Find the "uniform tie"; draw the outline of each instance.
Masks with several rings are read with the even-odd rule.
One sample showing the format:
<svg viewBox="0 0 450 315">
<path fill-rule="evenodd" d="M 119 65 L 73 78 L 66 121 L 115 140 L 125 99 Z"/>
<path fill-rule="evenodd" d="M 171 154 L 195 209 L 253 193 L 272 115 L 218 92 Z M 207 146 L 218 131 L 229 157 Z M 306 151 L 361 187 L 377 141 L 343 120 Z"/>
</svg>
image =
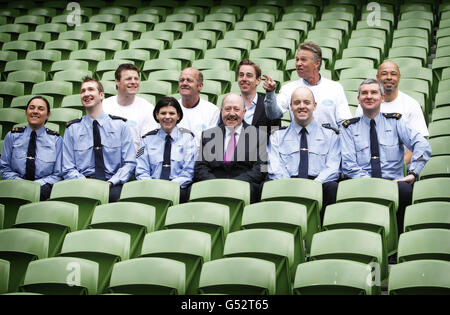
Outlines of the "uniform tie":
<svg viewBox="0 0 450 315">
<path fill-rule="evenodd" d="M 306 133 L 307 132 L 306 128 L 302 128 L 301 131 L 300 151 L 300 155 L 299 168 L 298 178 L 308 178 L 308 147 Z"/>
<path fill-rule="evenodd" d="M 237 133 L 233 132 L 228 143 L 226 151 L 224 157 L 224 162 L 225 164 L 229 164 L 231 162 L 233 158 L 236 145 L 236 134 Z"/>
<path fill-rule="evenodd" d="M 375 120 L 371 118 L 370 125 L 370 139 L 371 161 L 371 171 L 372 177 L 377 178 L 381 178 L 381 166 L 379 152 L 379 146 L 375 125 Z"/>
<path fill-rule="evenodd" d="M 35 175 L 36 167 L 35 163 L 36 151 L 36 135 L 37 137 L 36 131 L 33 130 L 31 133 L 29 142 L 28 146 L 27 155 L 26 166 L 25 179 L 33 181 L 35 180 Z"/>
<path fill-rule="evenodd" d="M 102 150 L 101 138 L 99 128 L 99 124 L 97 120 L 93 120 L 93 135 L 94 145 L 95 169 L 95 178 L 101 180 L 106 180 L 105 173 L 105 167 Z"/>
<path fill-rule="evenodd" d="M 165 142 L 165 144 L 163 158 L 162 173 L 161 171 L 160 179 L 170 180 L 171 164 L 171 141 L 172 139 L 170 135 L 166 135 Z"/>
</svg>

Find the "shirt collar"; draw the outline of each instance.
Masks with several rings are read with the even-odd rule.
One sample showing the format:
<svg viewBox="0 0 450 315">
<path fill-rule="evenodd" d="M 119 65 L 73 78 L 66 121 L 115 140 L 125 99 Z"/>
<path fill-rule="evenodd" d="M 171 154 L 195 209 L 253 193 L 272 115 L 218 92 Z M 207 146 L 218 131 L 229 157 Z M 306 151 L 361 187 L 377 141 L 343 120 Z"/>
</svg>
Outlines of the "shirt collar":
<svg viewBox="0 0 450 315">
<path fill-rule="evenodd" d="M 304 128 L 307 130 L 307 134 L 311 134 L 316 129 L 318 125 L 316 121 L 313 119 L 306 127 L 303 127 L 298 124 L 293 120 L 292 123 L 294 129 L 297 134 L 300 134 L 301 130 Z"/>
<path fill-rule="evenodd" d="M 242 124 L 236 128 L 235 129 L 231 130 L 229 128 L 225 127 L 226 135 L 227 136 L 231 134 L 233 130 L 234 130 L 234 134 L 235 132 L 237 136 L 239 136 L 242 130 L 243 126 L 243 124 Z"/>
<path fill-rule="evenodd" d="M 92 125 L 94 120 L 97 120 L 100 126 L 103 126 L 107 121 L 108 115 L 103 112 L 95 119 L 88 115 L 85 116 L 87 121 L 90 125 Z"/>
<path fill-rule="evenodd" d="M 36 135 L 39 136 L 40 136 L 46 133 L 46 127 L 44 126 L 36 130 Z M 28 129 L 28 131 L 27 131 L 30 136 L 32 134 L 30 133 L 34 130 L 28 125 L 27 124 L 26 129 Z"/>
<path fill-rule="evenodd" d="M 368 117 L 363 114 L 361 117 L 361 120 L 366 124 L 369 126 L 370 126 L 370 124 L 371 118 Z M 375 124 L 378 125 L 379 125 L 381 118 L 382 115 L 381 110 L 374 119 L 375 120 Z"/>
<path fill-rule="evenodd" d="M 170 134 L 172 140 L 176 140 L 179 136 L 179 130 L 175 125 L 175 127 Z M 161 127 L 158 132 L 158 136 L 165 140 L 167 134 Z"/>
</svg>

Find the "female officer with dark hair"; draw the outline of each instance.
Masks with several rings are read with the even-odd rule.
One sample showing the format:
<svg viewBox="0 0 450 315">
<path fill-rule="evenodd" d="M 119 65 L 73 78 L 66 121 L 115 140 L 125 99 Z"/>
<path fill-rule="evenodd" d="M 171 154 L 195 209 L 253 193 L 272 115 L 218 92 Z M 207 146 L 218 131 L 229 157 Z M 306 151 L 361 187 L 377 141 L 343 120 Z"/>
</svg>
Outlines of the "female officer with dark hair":
<svg viewBox="0 0 450 315">
<path fill-rule="evenodd" d="M 152 131 L 143 136 L 141 147 L 137 153 L 136 179 L 163 179 L 175 181 L 180 184 L 180 202 L 187 202 L 189 195 L 189 189 L 192 182 L 197 149 L 194 134 L 190 131 L 186 129 L 177 127 L 183 116 L 181 106 L 175 98 L 171 97 L 163 97 L 156 105 L 153 112 L 154 119 L 160 124 L 161 128 Z"/>
<path fill-rule="evenodd" d="M 41 201 L 49 198 L 52 186 L 55 183 L 62 180 L 61 169 L 62 139 L 57 132 L 50 130 L 44 126 L 50 116 L 50 105 L 44 97 L 36 96 L 29 100 L 26 107 L 26 115 L 29 126 L 14 128 L 5 136 L 3 149 L 0 161 L 0 171 L 3 179 L 24 179 L 38 182 L 41 186 Z"/>
</svg>

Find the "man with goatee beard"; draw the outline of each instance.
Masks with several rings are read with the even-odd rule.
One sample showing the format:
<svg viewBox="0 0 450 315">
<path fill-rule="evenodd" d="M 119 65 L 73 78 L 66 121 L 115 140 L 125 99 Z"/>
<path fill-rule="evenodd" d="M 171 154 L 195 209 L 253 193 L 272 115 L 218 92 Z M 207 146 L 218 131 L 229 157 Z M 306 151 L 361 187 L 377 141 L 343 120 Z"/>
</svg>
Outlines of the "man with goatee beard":
<svg viewBox="0 0 450 315">
<path fill-rule="evenodd" d="M 205 130 L 202 134 L 200 150 L 194 172 L 194 182 L 206 180 L 210 179 L 223 178 L 242 180 L 250 183 L 251 195 L 251 203 L 260 201 L 261 185 L 266 178 L 267 166 L 267 138 L 266 134 L 255 127 L 248 124 L 243 120 L 246 111 L 242 97 L 234 93 L 229 93 L 224 98 L 222 102 L 221 113 L 222 122 L 219 126 Z"/>
</svg>

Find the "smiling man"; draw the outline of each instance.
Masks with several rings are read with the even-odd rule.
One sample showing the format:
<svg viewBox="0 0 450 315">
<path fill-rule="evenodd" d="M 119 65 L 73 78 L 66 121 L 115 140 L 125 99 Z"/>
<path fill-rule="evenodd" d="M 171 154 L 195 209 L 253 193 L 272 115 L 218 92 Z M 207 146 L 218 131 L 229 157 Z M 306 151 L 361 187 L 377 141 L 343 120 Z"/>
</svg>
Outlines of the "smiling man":
<svg viewBox="0 0 450 315">
<path fill-rule="evenodd" d="M 136 166 L 136 152 L 133 145 L 133 139 L 124 118 L 105 114 L 102 107 L 102 102 L 104 95 L 103 87 L 100 82 L 87 76 L 83 81 L 81 87 L 81 101 L 86 110 L 86 115 L 79 119 L 73 120 L 67 123 L 64 139 L 62 168 L 64 179 L 85 178 L 93 178 L 109 182 L 110 188 L 109 202 L 113 202 L 119 199 L 123 184 L 128 181 Z"/>
<path fill-rule="evenodd" d="M 269 179 L 293 178 L 305 178 L 317 181 L 322 183 L 323 193 L 323 207 L 321 213 L 321 219 L 323 219 L 324 211 L 327 205 L 335 203 L 338 184 L 337 183 L 341 159 L 341 155 L 340 140 L 338 135 L 339 131 L 328 124 L 320 124 L 315 120 L 314 115 L 317 105 L 312 92 L 308 87 L 301 87 L 294 90 L 292 95 L 290 108 L 293 114 L 293 120 L 288 127 L 283 127 L 271 135 L 269 149 Z"/>
<path fill-rule="evenodd" d="M 267 158 L 266 141 L 267 135 L 255 127 L 247 124 L 244 120 L 245 112 L 246 111 L 242 97 L 234 93 L 229 93 L 224 98 L 222 102 L 221 113 L 222 123 L 218 126 L 204 131 L 202 135 L 202 141 L 198 159 L 195 166 L 194 177 L 194 182 L 199 181 L 218 178 L 226 178 L 246 181 L 250 183 L 251 191 L 251 202 L 257 202 L 260 198 L 261 185 L 266 177 Z"/>
<path fill-rule="evenodd" d="M 178 126 L 189 130 L 194 133 L 198 146 L 200 145 L 201 133 L 205 130 L 217 126 L 219 119 L 220 112 L 217 106 L 207 101 L 200 98 L 200 94 L 203 87 L 203 75 L 198 69 L 192 68 L 186 68 L 181 72 L 178 85 L 181 98 L 179 101 L 183 111 L 183 117 Z"/>
<path fill-rule="evenodd" d="M 425 138 L 417 131 L 409 128 L 402 115 L 398 113 L 382 113 L 380 108 L 385 96 L 383 85 L 375 79 L 367 79 L 360 84 L 358 96 L 358 100 L 361 106 L 363 115 L 343 122 L 341 145 L 342 143 L 342 167 L 345 177 L 352 178 L 374 177 L 398 181 L 399 193 L 399 205 L 397 213 L 398 231 L 399 235 L 403 230 L 403 218 L 405 207 L 411 203 L 412 195 L 412 185 L 431 156 L 431 147 Z M 412 158 L 408 174 L 404 177 L 403 168 L 404 145 L 412 152 Z"/>
<path fill-rule="evenodd" d="M 131 133 L 133 137 L 134 145 L 136 150 L 139 148 L 142 136 L 143 136 L 148 132 L 158 127 L 158 125 L 154 119 L 153 114 L 153 105 L 143 98 L 138 96 L 140 81 L 140 76 L 138 68 L 132 64 L 122 64 L 116 69 L 115 76 L 115 81 L 118 94 L 107 98 L 103 102 L 103 108 L 105 113 L 125 118 L 127 119 L 127 124 L 130 128 Z"/>
<path fill-rule="evenodd" d="M 314 95 L 317 104 L 317 108 L 315 112 L 315 119 L 320 123 L 329 123 L 334 128 L 339 128 L 341 121 L 352 117 L 344 91 L 343 86 L 339 83 L 322 77 L 319 72 L 322 65 L 322 53 L 320 47 L 312 42 L 303 42 L 299 47 L 296 57 L 296 68 L 299 79 L 288 83 L 282 86 L 278 96 L 275 95 L 276 82 L 267 75 L 263 75 L 266 79 L 263 86 L 266 91 L 265 104 L 266 114 L 269 119 L 279 119 L 288 110 L 291 103 L 291 97 L 294 90 L 299 87 L 305 86 L 310 88 Z"/>
</svg>

